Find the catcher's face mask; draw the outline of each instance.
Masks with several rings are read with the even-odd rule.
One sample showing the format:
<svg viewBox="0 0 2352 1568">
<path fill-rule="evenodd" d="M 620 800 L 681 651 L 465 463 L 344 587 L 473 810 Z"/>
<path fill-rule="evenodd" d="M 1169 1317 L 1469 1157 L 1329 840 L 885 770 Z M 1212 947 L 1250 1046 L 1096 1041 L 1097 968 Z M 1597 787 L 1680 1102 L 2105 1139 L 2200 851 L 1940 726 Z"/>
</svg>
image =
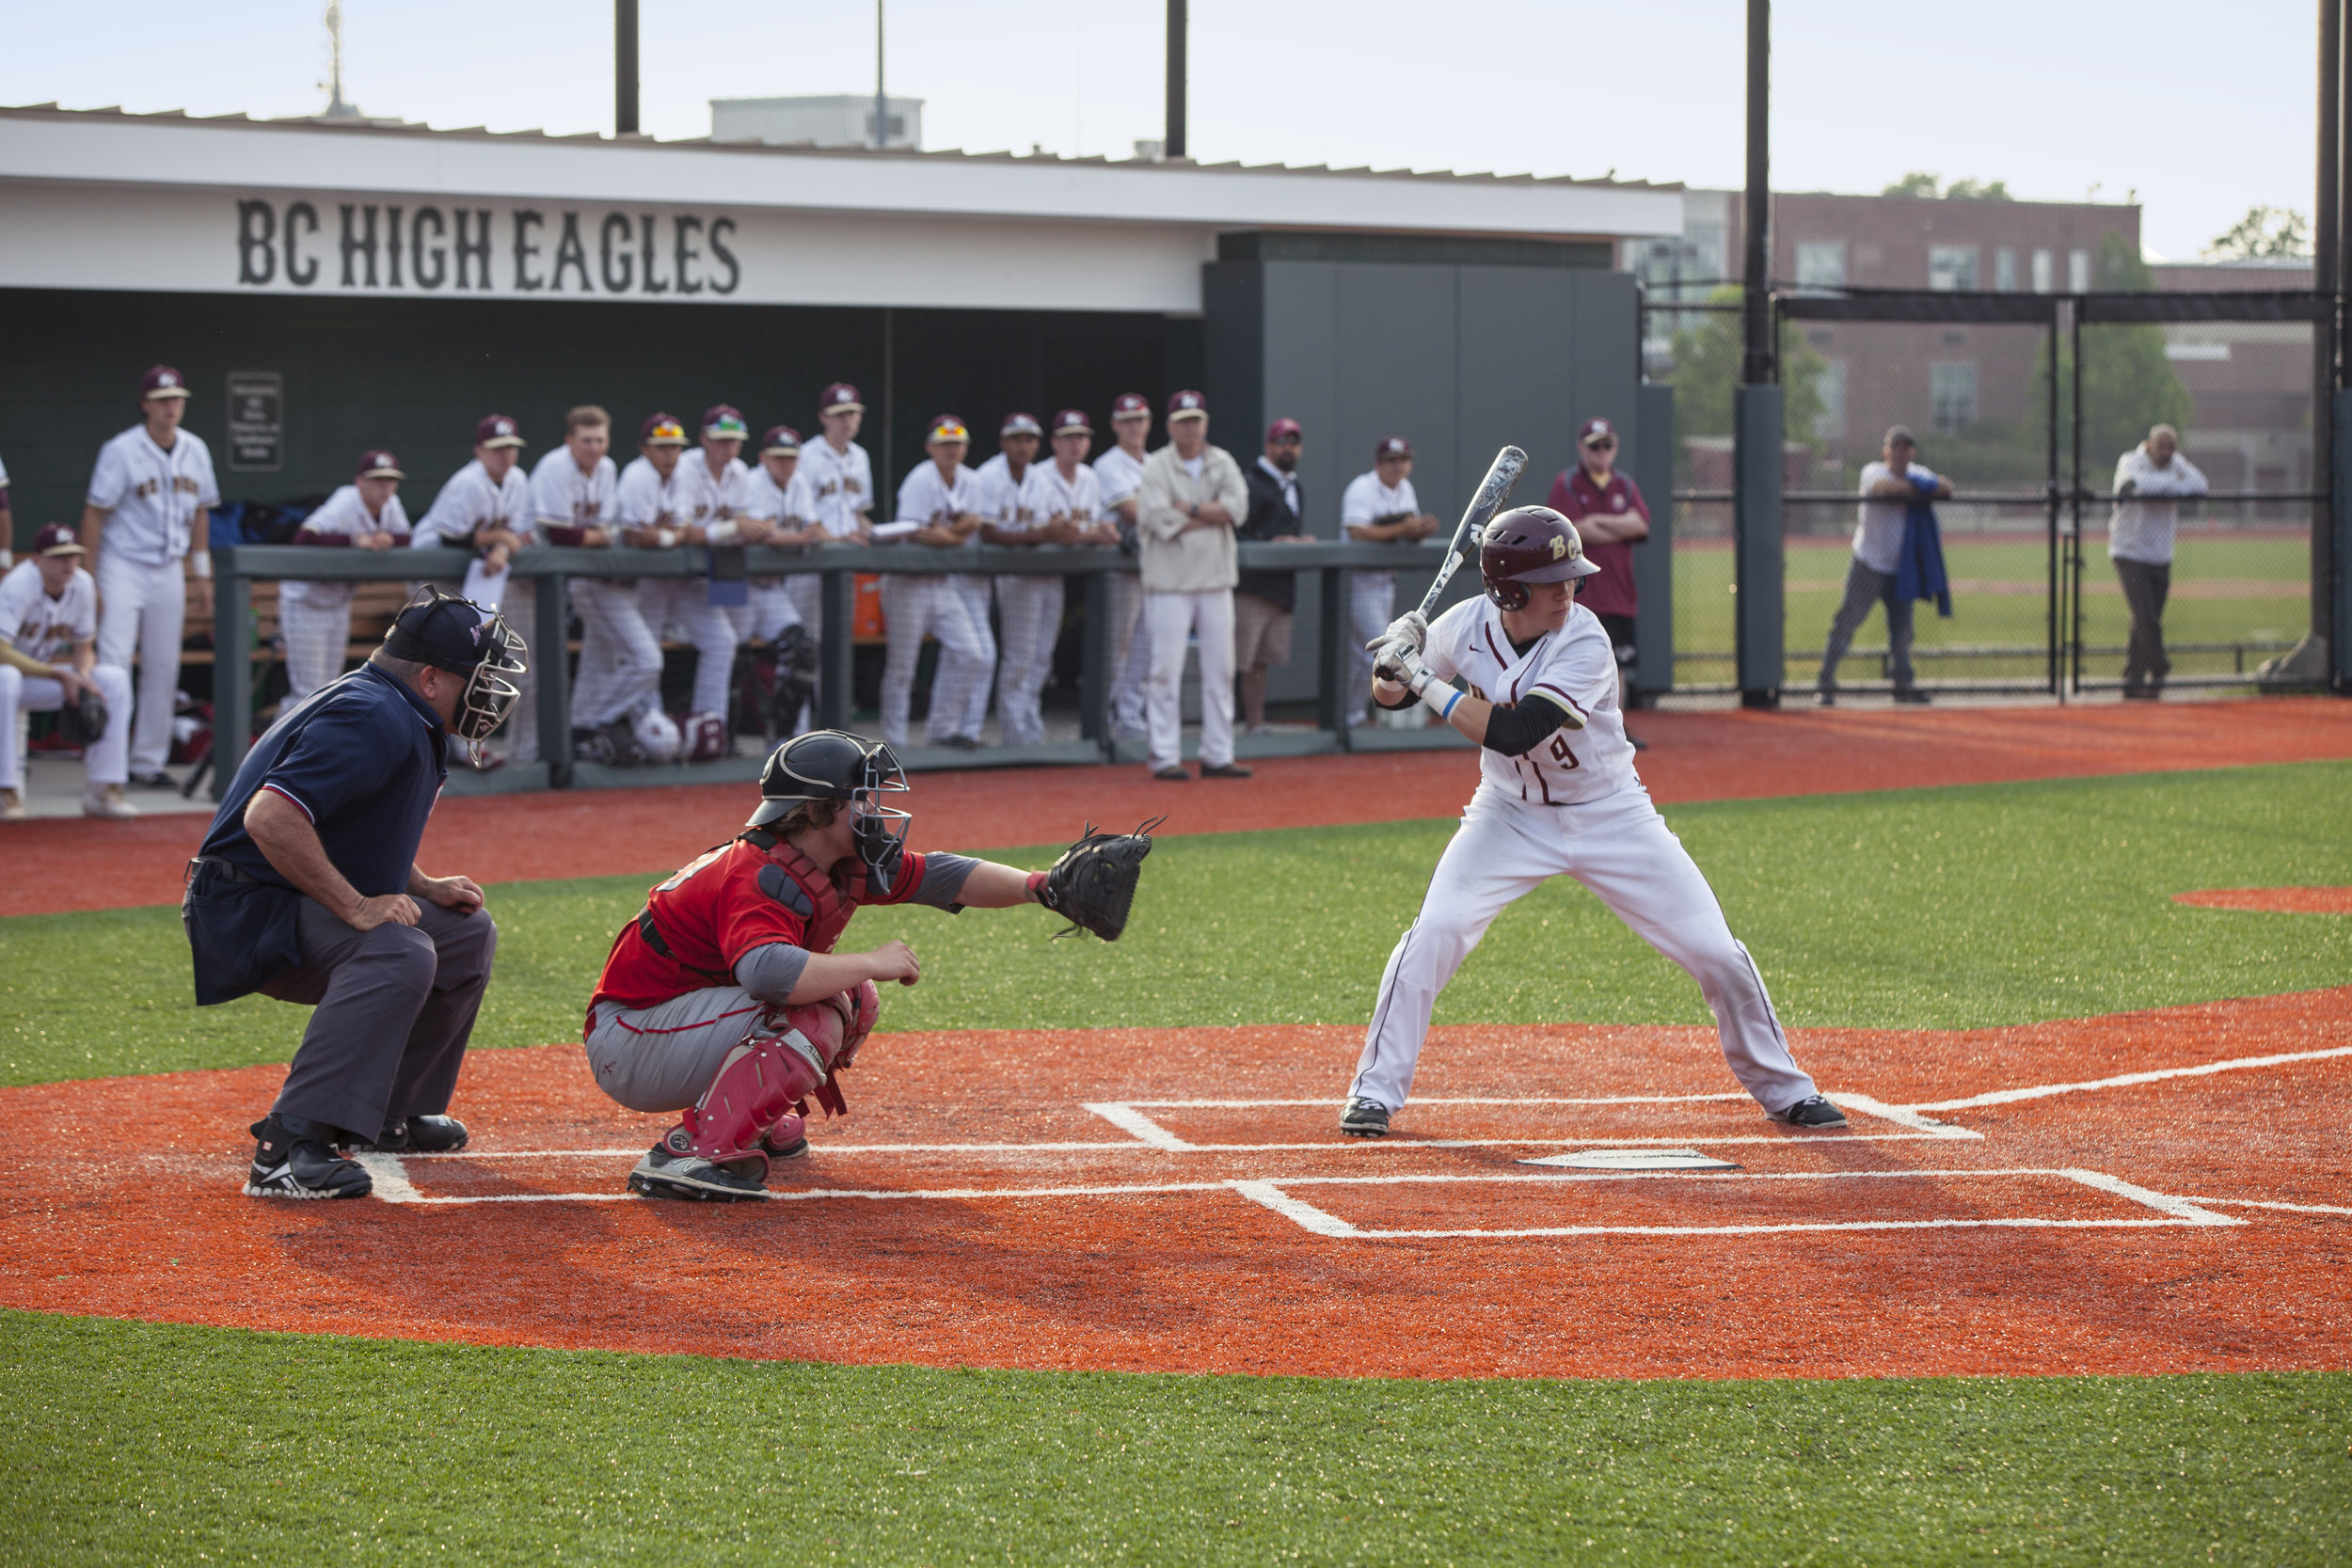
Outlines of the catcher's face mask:
<svg viewBox="0 0 2352 1568">
<path fill-rule="evenodd" d="M 868 886 L 875 894 L 886 895 L 892 891 L 905 853 L 905 839 L 913 819 L 906 810 L 882 804 L 879 797 L 886 793 L 903 793 L 909 790 L 903 772 L 887 745 L 878 743 L 867 756 L 866 783 L 852 792 L 850 807 L 853 818 L 852 842 L 866 871 Z"/>
</svg>

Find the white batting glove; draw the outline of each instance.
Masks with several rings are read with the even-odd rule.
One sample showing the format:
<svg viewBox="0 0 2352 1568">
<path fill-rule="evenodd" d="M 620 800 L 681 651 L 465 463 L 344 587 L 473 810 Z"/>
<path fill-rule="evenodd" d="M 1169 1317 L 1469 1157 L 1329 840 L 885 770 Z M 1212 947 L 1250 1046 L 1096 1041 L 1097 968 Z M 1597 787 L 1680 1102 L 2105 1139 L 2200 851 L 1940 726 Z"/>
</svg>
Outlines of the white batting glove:
<svg viewBox="0 0 2352 1568">
<path fill-rule="evenodd" d="M 1380 635 L 1366 644 L 1367 649 L 1377 652 L 1385 643 L 1403 643 L 1418 653 L 1425 649 L 1428 631 L 1428 619 L 1418 609 L 1393 620 Z"/>
</svg>

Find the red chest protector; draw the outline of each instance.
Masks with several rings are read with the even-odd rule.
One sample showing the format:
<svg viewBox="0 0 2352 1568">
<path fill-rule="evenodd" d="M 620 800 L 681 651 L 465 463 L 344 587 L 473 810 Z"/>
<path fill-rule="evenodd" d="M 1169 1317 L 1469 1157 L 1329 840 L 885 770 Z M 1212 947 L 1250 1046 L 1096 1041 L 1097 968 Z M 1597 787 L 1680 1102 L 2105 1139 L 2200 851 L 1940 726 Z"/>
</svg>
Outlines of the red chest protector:
<svg viewBox="0 0 2352 1568">
<path fill-rule="evenodd" d="M 755 829 L 742 836 L 764 854 L 767 863 L 760 867 L 755 880 L 763 893 L 802 917 L 805 924 L 802 945 L 811 953 L 831 953 L 857 906 L 849 895 L 811 859 L 781 838 Z"/>
</svg>

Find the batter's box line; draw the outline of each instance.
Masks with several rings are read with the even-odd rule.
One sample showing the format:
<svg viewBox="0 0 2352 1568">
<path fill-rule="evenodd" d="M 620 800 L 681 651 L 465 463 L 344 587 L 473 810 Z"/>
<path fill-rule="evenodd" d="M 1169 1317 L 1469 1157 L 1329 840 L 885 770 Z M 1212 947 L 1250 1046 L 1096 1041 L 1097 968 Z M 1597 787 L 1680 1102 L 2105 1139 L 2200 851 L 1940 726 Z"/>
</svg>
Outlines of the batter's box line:
<svg viewBox="0 0 2352 1568">
<path fill-rule="evenodd" d="M 1327 1107 L 1337 1112 L 1339 1105 L 1324 1099 L 1217 1100 L 1202 1099 L 1082 1102 L 1084 1108 L 1152 1148 L 1172 1153 L 1281 1151 L 1343 1148 L 1628 1147 L 1755 1144 L 1829 1139 L 1841 1141 L 1981 1140 L 1981 1132 L 1933 1119 L 1914 1108 L 1891 1106 L 1869 1096 L 1847 1093 L 1836 1097 L 1845 1109 L 1907 1130 L 1889 1133 L 1830 1132 L 1690 1135 L 1653 1138 L 1544 1137 L 1384 1140 L 1339 1138 L 1327 1143 L 1198 1143 L 1186 1140 L 1145 1113 L 1151 1110 L 1243 1110 Z M 1746 1093 L 1724 1093 L 1572 1098 L 1561 1097 L 1474 1097 L 1415 1099 L 1416 1106 L 1502 1106 L 1510 1107 L 1662 1105 L 1748 1101 Z"/>
</svg>

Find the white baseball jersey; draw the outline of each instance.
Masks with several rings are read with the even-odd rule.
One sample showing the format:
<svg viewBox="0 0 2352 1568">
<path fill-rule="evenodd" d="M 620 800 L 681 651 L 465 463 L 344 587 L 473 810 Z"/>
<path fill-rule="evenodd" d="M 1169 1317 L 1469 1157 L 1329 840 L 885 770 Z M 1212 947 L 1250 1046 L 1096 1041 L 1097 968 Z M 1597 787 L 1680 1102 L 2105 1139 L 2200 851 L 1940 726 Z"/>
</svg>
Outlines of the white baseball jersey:
<svg viewBox="0 0 2352 1568">
<path fill-rule="evenodd" d="M 472 534 L 482 528 L 511 531 L 527 543 L 534 542 L 536 526 L 531 482 L 516 463 L 499 483 L 493 484 L 479 460 L 473 460 L 454 474 L 443 486 L 427 512 L 414 526 L 410 544 L 417 548 L 470 547 Z"/>
<path fill-rule="evenodd" d="M 87 505 L 110 512 L 102 538 L 103 552 L 117 559 L 152 565 L 177 562 L 188 552 L 196 510 L 218 506 L 220 498 L 208 448 L 201 439 L 184 429 L 176 432 L 174 445 L 168 452 L 155 444 L 143 423 L 120 433 L 102 447 L 87 497 Z"/>
<path fill-rule="evenodd" d="M 303 535 L 352 538 L 365 533 L 386 532 L 405 538 L 412 530 L 396 493 L 387 499 L 381 513 L 371 517 L 355 483 L 338 487 L 326 503 L 301 521 L 296 540 L 303 543 Z M 340 607 L 352 601 L 358 585 L 351 582 L 316 582 L 290 579 L 280 583 L 280 605 L 308 605 L 323 608 Z"/>
<path fill-rule="evenodd" d="M 94 640 L 97 633 L 97 593 L 92 575 L 77 566 L 64 592 L 53 600 L 44 589 L 37 560 L 26 560 L 0 576 L 0 637 L 25 656 L 56 665 L 69 661 L 74 642 Z M 11 723 L 14 716 L 0 716 Z"/>
<path fill-rule="evenodd" d="M 1094 461 L 1092 467 L 1101 487 L 1101 505 L 1106 511 L 1136 496 L 1140 487 L 1144 460 L 1131 455 L 1123 448 L 1114 445 Z"/>
<path fill-rule="evenodd" d="M 1359 475 L 1349 483 L 1343 495 L 1341 518 L 1343 530 L 1349 526 L 1368 526 L 1399 514 L 1417 515 L 1422 511 L 1410 477 L 1405 478 L 1393 488 L 1383 484 L 1376 470 Z"/>
<path fill-rule="evenodd" d="M 957 466 L 952 483 L 943 480 L 936 463 L 926 460 L 909 473 L 899 488 L 895 520 L 923 525 L 950 522 L 955 516 L 983 511 L 977 474 L 967 466 Z"/>
<path fill-rule="evenodd" d="M 985 519 L 1003 529 L 1027 532 L 1038 521 L 1023 499 L 1026 480 L 1037 472 L 1040 465 L 1031 463 L 1019 480 L 1013 478 L 1008 457 L 1000 451 L 977 468 L 979 500 L 977 509 Z"/>
<path fill-rule="evenodd" d="M 787 483 L 779 488 L 764 464 L 751 469 L 745 482 L 741 513 L 744 516 L 775 522 L 784 530 L 797 530 L 817 520 L 818 507 L 804 468 L 797 467 Z"/>
<path fill-rule="evenodd" d="M 685 519 L 679 515 L 679 481 L 685 471 L 687 458 L 683 455 L 668 479 L 664 479 L 645 456 L 640 455 L 621 470 L 616 485 L 612 519 L 617 526 L 639 528 L 680 526 Z"/>
<path fill-rule="evenodd" d="M 1575 604 L 1562 631 L 1543 635 L 1524 651 L 1514 649 L 1503 628 L 1502 611 L 1482 594 L 1446 610 L 1431 626 L 1423 663 L 1442 680 L 1462 676 L 1473 695 L 1503 705 L 1548 700 L 1566 711 L 1570 721 L 1522 757 L 1508 757 L 1484 746 L 1478 749 L 1485 788 L 1514 800 L 1545 806 L 1595 801 L 1638 784 L 1617 702 L 1617 670 L 1613 644 L 1594 613 Z"/>
<path fill-rule="evenodd" d="M 731 459 L 714 477 L 703 449 L 686 451 L 674 472 L 671 486 L 675 514 L 680 525 L 705 526 L 742 515 L 749 491 L 750 470 L 741 459 Z"/>
<path fill-rule="evenodd" d="M 540 530 L 564 530 L 570 535 L 549 534 L 548 543 L 577 544 L 577 531 L 612 526 L 617 487 L 616 467 L 610 456 L 599 458 L 593 469 L 583 473 L 567 447 L 558 447 L 545 453 L 533 469 L 531 482 L 532 508 Z"/>
<path fill-rule="evenodd" d="M 870 512 L 874 505 L 874 486 L 869 458 L 864 448 L 852 441 L 846 452 L 837 451 L 821 436 L 808 443 L 803 450 L 797 472 L 807 479 L 816 506 L 816 517 L 835 538 L 857 532 L 860 513 Z"/>
<path fill-rule="evenodd" d="M 1093 523 L 1102 513 L 1101 483 L 1095 470 L 1080 463 L 1070 479 L 1064 479 L 1057 463 L 1048 461 L 1032 465 L 1025 476 L 1021 496 L 1021 508 L 1032 517 L 1031 527 L 1041 527 L 1057 515 L 1066 515 L 1083 526 Z"/>
</svg>

